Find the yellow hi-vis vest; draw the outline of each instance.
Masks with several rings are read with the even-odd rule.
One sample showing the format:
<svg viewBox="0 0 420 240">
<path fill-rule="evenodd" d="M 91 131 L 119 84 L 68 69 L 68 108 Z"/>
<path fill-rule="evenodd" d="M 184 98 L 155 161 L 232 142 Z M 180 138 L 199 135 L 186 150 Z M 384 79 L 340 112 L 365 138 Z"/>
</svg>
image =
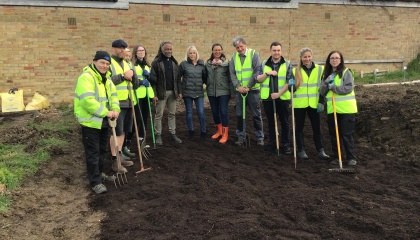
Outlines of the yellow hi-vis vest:
<svg viewBox="0 0 420 240">
<path fill-rule="evenodd" d="M 247 87 L 249 82 L 252 78 L 253 73 L 252 62 L 253 57 L 255 53 L 255 50 L 251 49 L 248 48 L 246 54 L 245 60 L 244 61 L 242 65 L 240 57 L 237 51 L 234 53 L 235 63 L 235 68 L 236 76 L 239 81 L 241 86 L 243 87 Z M 251 88 L 254 89 L 259 89 L 261 84 L 257 83 Z"/>
<path fill-rule="evenodd" d="M 150 86 L 146 88 L 146 87 L 142 85 L 137 88 L 136 91 L 136 95 L 138 99 L 141 99 L 146 97 L 146 89 L 149 98 L 154 98 L 154 92 L 152 87 Z M 133 70 L 134 70 L 137 75 L 139 80 L 141 81 L 144 80 L 143 71 L 143 70 L 140 65 L 136 65 Z M 150 67 L 146 65 L 145 68 L 146 70 L 150 72 Z M 135 104 L 137 103 L 137 99 L 133 99 L 135 100 L 134 103 Z"/>
<path fill-rule="evenodd" d="M 99 73 L 87 66 L 83 69 L 83 74 L 78 78 L 74 95 L 74 114 L 81 125 L 97 129 L 101 129 L 103 120 L 103 118 L 107 116 L 109 110 L 113 110 L 120 112 L 119 102 L 115 86 L 110 79 L 110 72 L 107 73 L 107 81 L 103 85 L 102 78 Z"/>
<path fill-rule="evenodd" d="M 318 90 L 321 83 L 321 76 L 323 71 L 323 67 L 316 64 L 309 77 L 307 75 L 305 71 L 301 68 L 302 83 L 300 85 L 294 93 L 294 98 L 293 100 L 294 104 L 294 108 L 305 108 L 310 107 L 316 109 L 318 104 L 319 94 Z M 293 68 L 293 73 L 296 77 L 296 68 Z"/>
<path fill-rule="evenodd" d="M 285 61 L 285 64 L 281 64 L 278 71 L 278 88 L 277 92 L 279 92 L 283 87 L 286 83 L 287 68 L 288 70 L 290 63 L 290 61 Z M 260 98 L 263 99 L 271 99 L 270 96 L 270 77 L 267 77 L 261 84 L 261 89 Z M 290 95 L 290 91 L 288 90 L 280 96 L 281 101 L 282 100 L 290 100 L 291 96 Z M 272 71 L 272 68 L 266 65 L 265 65 L 267 61 L 266 59 L 262 64 L 263 64 L 264 68 L 263 72 L 267 72 Z"/>
<path fill-rule="evenodd" d="M 338 113 L 345 114 L 350 114 L 357 113 L 357 105 L 354 90 L 352 90 L 352 92 L 348 94 L 344 95 L 334 94 L 336 108 L 336 112 Z M 329 114 L 333 113 L 332 98 L 332 91 L 330 90 L 327 94 L 326 96 L 327 100 L 327 113 Z M 334 85 L 339 86 L 343 83 L 341 79 L 337 74 L 334 79 Z M 344 77 L 345 73 L 350 69 L 346 68 L 343 72 Z"/>
<path fill-rule="evenodd" d="M 121 68 L 121 67 L 118 62 L 117 62 L 112 58 L 111 57 L 111 62 L 110 69 L 111 67 L 112 76 L 119 75 L 123 74 L 130 69 L 130 67 L 128 63 L 124 60 L 122 61 L 124 66 L 124 68 Z M 127 81 L 122 81 L 120 84 L 116 85 L 117 92 L 118 96 L 118 99 L 121 101 L 127 100 L 129 96 L 128 88 L 128 84 Z M 129 87 L 132 88 L 132 85 Z M 134 95 L 133 91 L 132 94 Z"/>
</svg>

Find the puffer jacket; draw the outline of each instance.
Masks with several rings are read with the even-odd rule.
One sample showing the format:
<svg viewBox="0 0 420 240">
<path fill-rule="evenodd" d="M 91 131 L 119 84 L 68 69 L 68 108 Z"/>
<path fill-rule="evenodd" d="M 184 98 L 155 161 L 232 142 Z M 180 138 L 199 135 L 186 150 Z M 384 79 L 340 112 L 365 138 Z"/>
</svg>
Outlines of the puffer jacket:
<svg viewBox="0 0 420 240">
<path fill-rule="evenodd" d="M 199 59 L 196 65 L 193 64 L 191 60 L 181 62 L 179 69 L 180 75 L 182 78 L 182 91 L 183 97 L 187 97 L 196 98 L 204 97 L 204 90 L 203 85 L 206 81 L 206 76 L 204 62 L 203 60 Z"/>
<path fill-rule="evenodd" d="M 230 79 L 229 66 L 229 62 L 230 61 L 226 60 L 219 65 L 213 65 L 209 59 L 204 67 L 206 67 L 207 81 L 206 86 L 207 96 L 217 97 L 225 95 L 229 95 L 234 94 L 234 88 Z"/>
</svg>

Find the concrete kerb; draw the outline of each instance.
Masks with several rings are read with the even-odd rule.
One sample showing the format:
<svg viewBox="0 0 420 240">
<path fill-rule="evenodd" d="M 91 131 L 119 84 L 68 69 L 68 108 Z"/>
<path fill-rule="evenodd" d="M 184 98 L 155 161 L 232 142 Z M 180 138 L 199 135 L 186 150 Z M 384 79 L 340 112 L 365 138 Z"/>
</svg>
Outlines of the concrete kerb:
<svg viewBox="0 0 420 240">
<path fill-rule="evenodd" d="M 382 86 L 400 85 L 407 85 L 420 84 L 420 80 L 412 80 L 414 81 L 398 82 L 381 83 L 373 84 L 365 84 L 359 86 L 365 87 Z"/>
</svg>

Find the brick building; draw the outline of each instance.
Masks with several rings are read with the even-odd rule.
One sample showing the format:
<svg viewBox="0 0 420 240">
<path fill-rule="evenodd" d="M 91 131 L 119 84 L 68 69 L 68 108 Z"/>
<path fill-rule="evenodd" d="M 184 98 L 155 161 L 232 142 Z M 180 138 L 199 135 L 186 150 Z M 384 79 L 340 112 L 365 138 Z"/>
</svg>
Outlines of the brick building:
<svg viewBox="0 0 420 240">
<path fill-rule="evenodd" d="M 0 46 L 3 57 L 0 61 L 0 92 L 4 92 L 13 87 L 24 89 L 26 104 L 36 91 L 40 92 L 53 103 L 72 102 L 75 83 L 83 67 L 90 63 L 96 50 L 111 50 L 111 42 L 119 38 L 124 39 L 131 47 L 141 42 L 148 49 L 150 61 L 155 57 L 160 41 L 169 40 L 174 43 L 174 55 L 179 61 L 184 59 L 186 48 L 190 45 L 196 45 L 202 58 L 207 59 L 211 52 L 211 44 L 218 41 L 224 46 L 225 54 L 230 57 L 234 50 L 230 41 L 237 35 L 243 36 L 248 42 L 248 46 L 259 51 L 263 59 L 269 57 L 269 46 L 272 41 L 280 41 L 283 46 L 283 55 L 294 62 L 298 61 L 298 51 L 305 46 L 314 49 L 314 61 L 323 62 L 331 50 L 337 49 L 343 52 L 347 65 L 357 71 L 371 71 L 376 68 L 395 70 L 399 69 L 414 58 L 420 51 L 420 4 L 413 2 L 377 1 L 371 2 L 365 1 L 313 0 L 266 1 L 170 0 L 164 1 L 152 0 L 146 1 L 136 0 L 80 1 L 75 0 L 49 1 L 26 0 L 0 1 L 1 42 Z"/>
</svg>

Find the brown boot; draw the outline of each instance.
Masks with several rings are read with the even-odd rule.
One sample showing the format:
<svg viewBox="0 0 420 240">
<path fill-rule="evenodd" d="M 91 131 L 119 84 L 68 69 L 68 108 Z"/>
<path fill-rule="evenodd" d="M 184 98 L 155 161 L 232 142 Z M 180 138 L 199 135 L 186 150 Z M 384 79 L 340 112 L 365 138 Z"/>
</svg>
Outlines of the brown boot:
<svg viewBox="0 0 420 240">
<path fill-rule="evenodd" d="M 122 159 L 121 161 L 121 165 L 125 167 L 132 166 L 133 166 L 134 162 L 133 164 L 133 161 L 129 161 Z"/>
<path fill-rule="evenodd" d="M 222 136 L 222 126 L 221 124 L 217 124 L 216 127 L 217 127 L 217 131 L 214 135 L 213 134 L 211 138 L 214 139 L 216 139 Z"/>
<path fill-rule="evenodd" d="M 219 143 L 223 144 L 227 142 L 228 138 L 228 127 L 223 127 L 222 130 L 222 137 L 219 142 Z"/>
<path fill-rule="evenodd" d="M 127 172 L 127 169 L 125 168 L 121 165 L 118 167 L 118 165 L 117 161 L 113 161 L 112 164 L 112 166 L 111 167 L 114 172 L 118 173 L 123 174 Z"/>
</svg>

